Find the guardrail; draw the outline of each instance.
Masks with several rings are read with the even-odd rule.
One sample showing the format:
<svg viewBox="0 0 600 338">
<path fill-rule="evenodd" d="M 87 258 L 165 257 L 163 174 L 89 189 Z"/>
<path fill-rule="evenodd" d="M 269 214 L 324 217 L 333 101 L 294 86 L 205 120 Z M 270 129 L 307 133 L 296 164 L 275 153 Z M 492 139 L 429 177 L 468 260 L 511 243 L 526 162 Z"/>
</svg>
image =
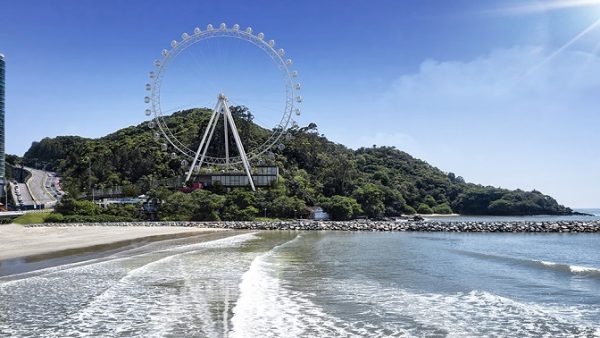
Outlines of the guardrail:
<svg viewBox="0 0 600 338">
<path fill-rule="evenodd" d="M 30 195 L 34 204 L 34 208 L 38 208 L 36 207 L 41 204 L 34 194 L 33 193 L 29 183 L 31 180 L 33 175 L 32 172 L 26 169 L 22 169 L 29 172 L 28 178 L 26 179 L 25 184 Z"/>
<path fill-rule="evenodd" d="M 26 213 L 23 211 L 7 211 L 5 212 L 0 212 L 0 218 L 5 217 L 18 216 L 20 216 Z"/>
</svg>

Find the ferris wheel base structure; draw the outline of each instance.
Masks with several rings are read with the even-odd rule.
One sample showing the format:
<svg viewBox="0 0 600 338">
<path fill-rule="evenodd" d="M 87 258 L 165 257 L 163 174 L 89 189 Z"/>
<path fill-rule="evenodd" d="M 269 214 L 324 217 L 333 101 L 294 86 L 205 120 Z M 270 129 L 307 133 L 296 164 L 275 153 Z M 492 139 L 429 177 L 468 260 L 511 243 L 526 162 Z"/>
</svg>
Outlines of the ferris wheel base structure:
<svg viewBox="0 0 600 338">
<path fill-rule="evenodd" d="M 224 133 L 225 157 L 225 165 L 229 165 L 230 160 L 229 151 L 229 126 L 231 126 L 231 131 L 245 172 L 252 190 L 256 190 L 252 177 L 249 161 L 230 110 L 226 96 L 222 92 L 218 96 L 218 101 L 209 120 L 208 127 L 206 128 L 194 158 L 192 162 L 185 181 L 187 183 L 195 170 L 199 171 L 204 161 L 209 146 L 220 117 L 223 117 Z"/>
</svg>

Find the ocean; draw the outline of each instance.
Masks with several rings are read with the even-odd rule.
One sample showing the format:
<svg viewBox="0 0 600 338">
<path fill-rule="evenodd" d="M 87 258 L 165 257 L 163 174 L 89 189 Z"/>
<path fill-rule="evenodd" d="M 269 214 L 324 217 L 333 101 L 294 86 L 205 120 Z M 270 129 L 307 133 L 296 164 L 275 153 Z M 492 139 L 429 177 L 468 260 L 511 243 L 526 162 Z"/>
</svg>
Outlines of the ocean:
<svg viewBox="0 0 600 338">
<path fill-rule="evenodd" d="M 0 336 L 33 336 L 56 337 L 78 336 L 215 337 L 494 337 L 503 336 L 536 337 L 600 336 L 600 234 L 533 234 L 326 232 L 265 231 L 261 232 L 224 232 L 189 238 L 157 242 L 88 260 L 0 278 Z"/>
<path fill-rule="evenodd" d="M 593 221 L 600 220 L 600 209 L 596 208 L 590 208 L 586 209 L 574 209 L 574 211 L 588 215 L 561 215 L 557 216 L 553 215 L 518 216 L 483 216 L 461 215 L 454 215 L 426 216 L 424 217 L 429 220 L 448 221 L 471 222 L 504 222 L 523 221 L 544 222 L 548 221 L 552 222 L 557 221 Z"/>
</svg>

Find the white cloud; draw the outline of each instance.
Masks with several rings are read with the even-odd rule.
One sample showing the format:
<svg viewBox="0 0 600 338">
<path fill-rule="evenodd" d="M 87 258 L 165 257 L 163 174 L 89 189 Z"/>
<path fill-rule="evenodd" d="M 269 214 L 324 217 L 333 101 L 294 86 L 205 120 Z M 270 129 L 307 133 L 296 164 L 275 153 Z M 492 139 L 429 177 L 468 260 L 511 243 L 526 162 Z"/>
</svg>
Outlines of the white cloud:
<svg viewBox="0 0 600 338">
<path fill-rule="evenodd" d="M 514 114 L 535 106 L 553 109 L 557 104 L 561 106 L 573 103 L 593 89 L 600 90 L 600 58 L 580 52 L 564 52 L 542 67 L 538 67 L 549 55 L 550 51 L 537 47 L 516 47 L 511 49 L 502 49 L 468 62 L 440 61 L 428 60 L 422 63 L 418 73 L 401 76 L 384 96 L 381 103 L 388 108 L 411 109 L 411 113 L 444 114 L 452 113 L 461 114 L 467 113 L 488 114 L 500 113 L 505 114 Z"/>
<path fill-rule="evenodd" d="M 600 187 L 600 174 L 594 168 L 600 167 L 600 132 L 600 57 L 591 54 L 577 51 L 563 51 L 544 64 L 553 51 L 533 46 L 524 46 L 507 49 L 499 49 L 467 62 L 427 60 L 423 62 L 417 73 L 400 76 L 382 96 L 377 105 L 378 115 L 370 120 L 386 122 L 377 126 L 379 132 L 373 136 L 357 138 L 357 143 L 394 145 L 446 170 L 453 171 L 475 182 L 514 188 L 536 188 L 561 195 L 567 205 L 582 205 L 596 196 L 596 192 Z M 582 158 L 586 158 L 588 166 L 572 166 Z M 587 184 L 582 185 L 580 177 L 585 177 Z"/>
</svg>

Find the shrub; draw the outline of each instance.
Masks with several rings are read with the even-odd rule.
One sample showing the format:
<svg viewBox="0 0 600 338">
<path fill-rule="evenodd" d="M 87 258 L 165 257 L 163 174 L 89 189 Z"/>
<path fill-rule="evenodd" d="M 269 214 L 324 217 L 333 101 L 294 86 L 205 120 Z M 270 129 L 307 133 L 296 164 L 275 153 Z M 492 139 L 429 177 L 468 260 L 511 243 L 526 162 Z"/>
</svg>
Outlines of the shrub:
<svg viewBox="0 0 600 338">
<path fill-rule="evenodd" d="M 433 212 L 431 208 L 427 204 L 423 203 L 422 204 L 421 203 L 417 209 L 417 212 L 420 214 L 432 214 Z"/>
<path fill-rule="evenodd" d="M 94 203 L 90 201 L 84 200 L 77 200 L 67 194 L 56 207 L 55 210 L 59 213 L 66 215 L 86 215 L 91 216 L 100 214 L 101 211 L 99 206 Z"/>
<path fill-rule="evenodd" d="M 141 219 L 141 214 L 140 207 L 135 205 L 129 204 L 112 204 L 107 207 L 107 210 L 103 210 L 102 214 L 111 215 L 119 217 L 128 218 Z"/>
<path fill-rule="evenodd" d="M 412 206 L 406 205 L 403 210 L 405 214 L 412 215 L 416 214 L 417 212 Z"/>
<path fill-rule="evenodd" d="M 431 207 L 434 207 L 437 203 L 435 199 L 431 195 L 427 195 L 425 198 L 424 203 Z"/>
<path fill-rule="evenodd" d="M 438 214 L 452 214 L 453 212 L 453 211 L 450 206 L 446 203 L 443 203 L 432 208 L 433 213 Z"/>
<path fill-rule="evenodd" d="M 20 216 L 14 219 L 14 223 L 19 224 L 37 224 L 44 223 L 47 218 L 50 214 L 49 212 L 36 212 L 34 213 L 27 213 Z"/>
<path fill-rule="evenodd" d="M 258 210 L 251 206 L 243 209 L 234 204 L 230 204 L 225 207 L 222 214 L 222 219 L 229 221 L 251 221 L 255 219 L 258 214 Z"/>
<path fill-rule="evenodd" d="M 226 201 L 226 197 L 216 194 L 214 194 L 207 190 L 195 190 L 191 195 L 195 207 L 193 210 L 191 218 L 194 221 L 220 221 L 221 219 L 220 215 L 224 207 Z"/>
<path fill-rule="evenodd" d="M 490 214 L 497 215 L 507 215 L 511 214 L 513 207 L 512 203 L 509 201 L 503 199 L 499 199 L 494 201 L 488 206 L 488 210 Z"/>
<path fill-rule="evenodd" d="M 181 192 L 177 192 L 167 197 L 161 205 L 159 211 L 159 215 L 160 219 L 164 220 L 187 221 L 191 220 L 193 209 L 194 211 L 195 205 L 190 194 L 186 194 Z"/>
<path fill-rule="evenodd" d="M 3 217 L 1 218 L 0 219 L 0 224 L 9 224 L 14 222 L 14 220 L 18 217 Z"/>
<path fill-rule="evenodd" d="M 62 214 L 58 213 L 52 213 L 46 218 L 45 222 L 50 223 L 60 223 L 64 222 L 64 217 Z"/>
<path fill-rule="evenodd" d="M 322 208 L 327 212 L 332 220 L 348 220 L 353 218 L 362 212 L 361 208 L 357 201 L 353 198 L 337 195 L 335 195 L 330 198 L 325 200 L 322 204 Z"/>
<path fill-rule="evenodd" d="M 291 197 L 283 195 L 276 198 L 272 203 L 270 209 L 273 216 L 284 218 L 292 218 L 302 216 L 305 214 L 306 206 L 305 202 L 297 197 Z"/>
</svg>

